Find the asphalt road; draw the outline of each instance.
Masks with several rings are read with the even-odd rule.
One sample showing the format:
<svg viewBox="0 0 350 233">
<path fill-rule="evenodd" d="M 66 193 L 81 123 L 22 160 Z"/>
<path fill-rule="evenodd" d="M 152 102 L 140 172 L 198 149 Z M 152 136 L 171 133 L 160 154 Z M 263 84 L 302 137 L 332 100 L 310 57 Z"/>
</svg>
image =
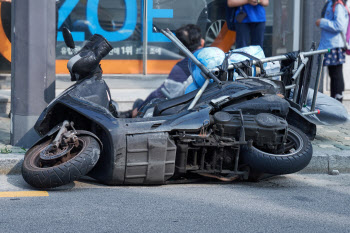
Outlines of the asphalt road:
<svg viewBox="0 0 350 233">
<path fill-rule="evenodd" d="M 29 194 L 34 190 L 24 182 L 21 176 L 0 176 L 0 196 L 6 194 L 15 195 L 11 197 L 0 197 L 0 232 L 4 233 L 11 232 L 256 232 L 349 232 L 350 226 L 350 174 L 341 174 L 337 176 L 294 174 L 285 176 L 280 176 L 256 183 L 238 182 L 227 184 L 190 184 L 155 186 L 122 186 L 114 187 L 102 185 L 88 180 L 84 180 L 53 190 L 47 190 L 47 196 L 20 197 L 23 192 Z"/>
</svg>

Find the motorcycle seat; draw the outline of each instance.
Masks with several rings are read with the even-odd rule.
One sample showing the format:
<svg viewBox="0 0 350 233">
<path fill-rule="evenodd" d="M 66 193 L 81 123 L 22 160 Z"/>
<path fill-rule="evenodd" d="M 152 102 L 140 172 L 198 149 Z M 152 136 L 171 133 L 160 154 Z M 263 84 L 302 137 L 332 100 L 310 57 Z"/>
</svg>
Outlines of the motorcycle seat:
<svg viewBox="0 0 350 233">
<path fill-rule="evenodd" d="M 226 82 L 220 87 L 215 83 L 209 84 L 206 90 L 203 94 L 199 100 L 196 105 L 208 103 L 209 104 L 211 100 L 227 95 L 235 98 L 239 98 L 256 93 L 267 93 L 274 94 L 275 90 L 271 84 L 268 84 L 258 80 L 247 79 L 234 82 Z M 154 109 L 153 116 L 170 115 L 177 113 L 185 109 L 190 103 L 194 98 L 199 90 L 198 88 L 197 90 L 176 98 L 163 101 L 155 105 Z"/>
<path fill-rule="evenodd" d="M 200 89 L 198 89 L 194 91 L 184 95 L 171 99 L 166 100 L 159 103 L 155 105 L 154 109 L 153 116 L 168 115 L 174 114 L 174 113 L 178 112 L 179 108 L 183 109 L 183 106 L 189 104 L 194 98 L 199 90 Z M 208 89 L 212 87 L 214 85 L 210 85 L 209 84 Z M 163 113 L 167 110 L 169 110 L 172 109 L 172 111 L 168 111 L 165 113 Z"/>
</svg>

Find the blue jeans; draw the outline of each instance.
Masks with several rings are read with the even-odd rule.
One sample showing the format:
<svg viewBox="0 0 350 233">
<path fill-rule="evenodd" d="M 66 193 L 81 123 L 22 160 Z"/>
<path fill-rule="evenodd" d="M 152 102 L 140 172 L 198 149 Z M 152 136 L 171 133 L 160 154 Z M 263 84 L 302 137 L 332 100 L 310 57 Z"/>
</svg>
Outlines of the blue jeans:
<svg viewBox="0 0 350 233">
<path fill-rule="evenodd" d="M 237 23 L 236 21 L 236 48 L 240 48 L 252 45 L 259 45 L 263 47 L 264 36 L 265 28 L 265 22 L 253 23 Z"/>
</svg>

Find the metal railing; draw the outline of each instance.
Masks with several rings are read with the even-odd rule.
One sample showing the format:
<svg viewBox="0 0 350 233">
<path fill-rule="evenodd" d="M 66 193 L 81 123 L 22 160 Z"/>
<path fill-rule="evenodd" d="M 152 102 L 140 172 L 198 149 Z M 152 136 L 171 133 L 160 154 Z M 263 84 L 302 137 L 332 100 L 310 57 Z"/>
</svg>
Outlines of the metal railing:
<svg viewBox="0 0 350 233">
<path fill-rule="evenodd" d="M 291 78 L 293 83 L 285 87 L 286 90 L 294 89 L 293 96 L 293 102 L 299 105 L 301 110 L 305 103 L 311 77 L 312 63 L 312 57 L 318 55 L 318 66 L 313 95 L 311 108 L 309 112 L 304 112 L 303 115 L 310 115 L 320 112 L 315 110 L 316 101 L 321 77 L 324 54 L 329 52 L 330 50 L 326 49 L 324 50 L 320 50 L 305 52 L 300 52 L 297 59 L 298 65 L 296 69 L 292 71 L 293 76 Z M 191 60 L 199 67 L 202 72 L 201 73 L 206 80 L 198 92 L 188 108 L 188 110 L 192 109 L 203 94 L 209 83 L 210 79 L 212 79 L 221 86 L 222 83 L 217 76 L 220 72 L 219 68 L 209 69 L 204 66 L 180 41 L 169 29 L 161 29 L 160 31 L 168 38 Z M 251 66 L 269 62 L 288 60 L 291 59 L 286 55 L 280 55 L 257 60 L 249 60 Z M 247 65 L 245 61 L 227 65 L 229 70 L 239 68 L 243 68 Z M 266 78 L 271 78 L 283 75 L 283 72 L 277 72 L 274 74 L 269 74 Z M 310 74 L 310 77 L 305 77 L 305 71 L 306 67 L 310 72 L 306 72 L 306 76 Z M 304 74 L 303 79 L 300 78 L 301 74 Z M 315 48 L 315 44 L 313 44 L 312 48 Z M 303 80 L 303 83 L 300 82 Z"/>
<path fill-rule="evenodd" d="M 315 81 L 314 90 L 310 111 L 302 113 L 304 115 L 310 115 L 319 113 L 319 111 L 315 110 L 316 100 L 321 78 L 322 70 L 322 66 L 324 58 L 324 54 L 329 52 L 329 49 L 320 50 L 304 52 L 300 52 L 298 56 L 298 67 L 292 71 L 293 77 L 292 75 L 291 79 L 293 83 L 284 87 L 287 91 L 293 89 L 293 102 L 298 104 L 302 108 L 305 102 L 297 103 L 297 101 L 300 97 L 301 93 L 299 93 L 300 88 L 302 84 L 300 83 L 301 81 L 300 75 L 306 67 L 310 61 L 310 57 L 318 55 L 318 59 L 317 64 L 318 62 L 317 72 Z M 252 65 L 256 65 L 260 63 L 264 63 L 278 61 L 289 60 L 288 56 L 284 55 L 275 56 L 261 59 L 257 61 L 254 60 L 250 61 Z M 238 62 L 228 66 L 228 71 L 236 68 L 243 68 L 247 65 L 243 62 Z M 280 72 L 273 73 L 266 76 L 263 78 L 267 78 L 271 79 L 275 77 L 279 77 L 285 73 L 278 71 Z M 217 74 L 221 71 L 218 67 L 210 70 L 212 73 Z M 303 91 L 308 91 L 308 85 L 306 90 L 304 87 Z M 238 77 L 236 79 L 242 79 L 245 77 Z M 311 79 L 311 76 L 305 78 Z M 309 69 L 313 69 L 310 66 Z"/>
</svg>

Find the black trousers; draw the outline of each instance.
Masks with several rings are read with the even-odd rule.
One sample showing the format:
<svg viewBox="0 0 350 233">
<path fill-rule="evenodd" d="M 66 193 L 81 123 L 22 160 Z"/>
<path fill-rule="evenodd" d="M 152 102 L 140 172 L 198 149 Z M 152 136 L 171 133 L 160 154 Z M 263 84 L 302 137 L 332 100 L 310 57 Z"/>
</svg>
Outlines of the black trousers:
<svg viewBox="0 0 350 233">
<path fill-rule="evenodd" d="M 265 28 L 265 22 L 259 22 L 257 23 L 237 23 L 235 24 L 236 28 L 236 49 L 252 45 L 259 45 L 263 47 L 264 36 Z"/>
<path fill-rule="evenodd" d="M 344 85 L 343 70 L 343 66 L 341 63 L 340 65 L 336 65 L 328 66 L 329 73 L 330 79 L 331 97 L 335 98 L 337 94 L 341 95 L 341 97 L 344 90 Z"/>
</svg>

